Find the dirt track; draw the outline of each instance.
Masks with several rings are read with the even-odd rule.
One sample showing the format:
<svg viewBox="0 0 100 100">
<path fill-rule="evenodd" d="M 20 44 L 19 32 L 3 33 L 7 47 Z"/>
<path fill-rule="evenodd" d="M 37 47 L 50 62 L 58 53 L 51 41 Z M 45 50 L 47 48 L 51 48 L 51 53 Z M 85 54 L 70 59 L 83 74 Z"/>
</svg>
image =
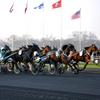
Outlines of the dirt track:
<svg viewBox="0 0 100 100">
<path fill-rule="evenodd" d="M 78 75 L 75 75 L 70 72 L 68 72 L 63 75 L 45 75 L 41 74 L 39 75 L 33 76 L 29 73 L 21 73 L 20 75 L 16 75 L 12 73 L 8 73 L 4 74 L 5 73 L 0 73 L 0 100 L 91 100 L 100 100 L 100 74 L 99 70 L 90 70 L 90 69 L 82 72 Z"/>
</svg>

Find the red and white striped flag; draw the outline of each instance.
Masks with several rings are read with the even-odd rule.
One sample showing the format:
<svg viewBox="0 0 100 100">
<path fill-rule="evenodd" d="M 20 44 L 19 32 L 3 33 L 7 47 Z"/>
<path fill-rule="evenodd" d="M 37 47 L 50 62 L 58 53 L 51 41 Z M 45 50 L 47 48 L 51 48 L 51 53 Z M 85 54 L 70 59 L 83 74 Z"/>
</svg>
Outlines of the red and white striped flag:
<svg viewBox="0 0 100 100">
<path fill-rule="evenodd" d="M 58 8 L 62 6 L 62 0 L 57 1 L 56 3 L 52 4 L 52 7 L 53 9 Z"/>
</svg>

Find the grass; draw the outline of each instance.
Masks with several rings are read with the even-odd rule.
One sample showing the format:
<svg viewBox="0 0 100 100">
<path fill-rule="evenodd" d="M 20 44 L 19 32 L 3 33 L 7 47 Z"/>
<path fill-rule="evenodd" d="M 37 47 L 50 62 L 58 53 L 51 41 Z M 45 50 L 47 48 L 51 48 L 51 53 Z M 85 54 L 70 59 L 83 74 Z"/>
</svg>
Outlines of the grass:
<svg viewBox="0 0 100 100">
<path fill-rule="evenodd" d="M 100 64 L 97 64 L 92 63 L 88 64 L 86 68 L 100 68 Z M 83 67 L 85 65 L 83 64 L 79 64 L 80 67 Z"/>
</svg>

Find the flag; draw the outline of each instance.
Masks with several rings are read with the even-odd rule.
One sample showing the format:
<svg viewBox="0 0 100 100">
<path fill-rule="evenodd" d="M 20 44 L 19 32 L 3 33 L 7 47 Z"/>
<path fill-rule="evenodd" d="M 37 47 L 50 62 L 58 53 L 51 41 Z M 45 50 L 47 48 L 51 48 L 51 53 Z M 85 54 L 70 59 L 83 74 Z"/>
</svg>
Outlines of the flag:
<svg viewBox="0 0 100 100">
<path fill-rule="evenodd" d="M 52 7 L 53 9 L 58 8 L 62 6 L 61 0 L 57 1 L 56 3 L 52 4 Z"/>
<path fill-rule="evenodd" d="M 80 10 L 78 11 L 72 15 L 71 19 L 75 19 L 80 18 Z"/>
<path fill-rule="evenodd" d="M 14 9 L 13 10 L 14 5 L 14 1 L 10 8 L 9 12 L 12 13 Z"/>
<path fill-rule="evenodd" d="M 26 6 L 24 12 L 25 14 L 28 8 L 28 0 L 27 1 Z"/>
<path fill-rule="evenodd" d="M 44 7 L 44 3 L 42 3 L 37 6 L 33 8 L 35 9 L 43 9 Z"/>
</svg>

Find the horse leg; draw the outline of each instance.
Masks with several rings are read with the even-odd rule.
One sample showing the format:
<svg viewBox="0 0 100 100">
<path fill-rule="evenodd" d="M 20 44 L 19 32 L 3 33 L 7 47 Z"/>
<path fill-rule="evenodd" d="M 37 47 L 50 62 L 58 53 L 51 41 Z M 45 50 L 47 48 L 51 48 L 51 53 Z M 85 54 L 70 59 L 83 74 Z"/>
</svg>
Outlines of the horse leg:
<svg viewBox="0 0 100 100">
<path fill-rule="evenodd" d="M 88 61 L 84 66 L 82 70 L 85 70 L 87 65 L 88 65 Z"/>
<path fill-rule="evenodd" d="M 79 71 L 85 70 L 87 65 L 89 64 L 90 60 L 90 56 L 88 55 L 87 54 L 84 58 L 84 62 L 86 62 L 83 68 L 80 70 Z"/>
<path fill-rule="evenodd" d="M 57 70 L 57 65 L 54 61 L 50 60 L 49 62 L 49 66 L 50 66 L 48 70 L 48 71 L 51 75 L 55 74 L 55 73 Z"/>
<path fill-rule="evenodd" d="M 54 62 L 56 72 L 57 70 L 58 72 L 58 62 Z"/>
<path fill-rule="evenodd" d="M 34 75 L 38 73 L 39 71 L 39 65 L 35 65 L 29 62 L 27 64 L 29 68 L 29 72 L 30 70 L 33 75 Z M 38 70 L 37 68 L 38 66 Z"/>
<path fill-rule="evenodd" d="M 76 63 L 68 63 L 69 67 L 70 65 L 71 71 L 75 74 L 79 74 L 79 71 L 76 66 L 78 64 Z"/>
<path fill-rule="evenodd" d="M 19 74 L 21 71 L 17 64 L 17 63 L 16 61 L 13 65 L 13 70 L 15 74 Z"/>
<path fill-rule="evenodd" d="M 29 67 L 29 71 L 32 71 L 32 65 L 29 61 L 28 65 Z"/>
<path fill-rule="evenodd" d="M 58 71 L 57 69 L 58 74 L 61 74 L 59 75 L 63 74 L 64 74 L 64 73 L 67 69 L 68 67 L 66 66 L 68 65 L 60 62 L 58 64 Z"/>
</svg>

